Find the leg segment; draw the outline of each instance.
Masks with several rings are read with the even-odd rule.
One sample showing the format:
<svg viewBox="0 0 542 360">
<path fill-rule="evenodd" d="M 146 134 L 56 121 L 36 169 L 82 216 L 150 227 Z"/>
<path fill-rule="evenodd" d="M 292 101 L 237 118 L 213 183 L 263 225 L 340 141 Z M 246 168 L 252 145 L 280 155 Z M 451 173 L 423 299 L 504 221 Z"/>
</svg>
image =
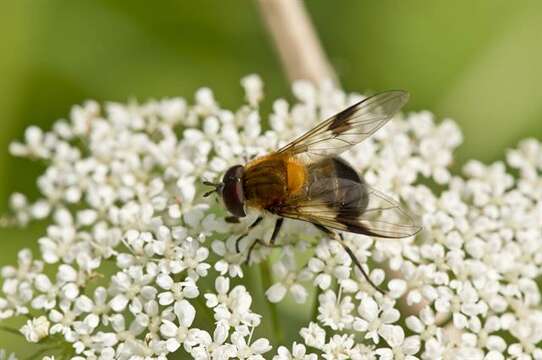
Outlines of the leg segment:
<svg viewBox="0 0 542 360">
<path fill-rule="evenodd" d="M 275 224 L 272 235 L 271 236 L 269 244 L 266 243 L 259 239 L 256 239 L 251 245 L 247 254 L 247 257 L 245 261 L 248 264 L 250 260 L 251 254 L 256 244 L 267 247 L 280 247 L 280 245 L 275 245 L 276 238 L 277 238 L 284 220 L 283 218 L 278 218 L 275 223 Z"/>
<path fill-rule="evenodd" d="M 239 253 L 240 253 L 239 244 L 242 239 L 248 235 L 251 229 L 252 229 L 260 223 L 263 219 L 263 217 L 259 216 L 248 228 L 247 232 L 237 238 L 235 244 L 236 252 Z"/>
<path fill-rule="evenodd" d="M 383 294 L 385 294 L 385 292 L 377 286 L 372 281 L 361 265 L 360 261 L 357 258 L 354 253 L 350 248 L 344 241 L 342 235 L 339 235 L 335 232 L 323 226 L 318 224 L 314 224 L 316 227 L 337 241 L 341 244 L 356 266 L 360 271 L 366 280 L 374 289 Z"/>
<path fill-rule="evenodd" d="M 225 219 L 225 221 L 229 223 L 233 223 L 237 224 L 241 222 L 240 221 L 238 217 L 234 216 L 227 216 Z"/>
<path fill-rule="evenodd" d="M 250 258 L 253 250 L 257 244 L 264 247 L 275 248 L 282 247 L 282 245 L 275 245 L 266 243 L 260 239 L 256 239 L 251 245 L 249 249 L 247 254 L 247 258 L 245 260 L 245 264 L 247 264 L 250 262 Z"/>
<path fill-rule="evenodd" d="M 272 235 L 270 239 L 270 244 L 273 245 L 275 245 L 274 244 L 282 226 L 284 219 L 282 218 L 278 218 L 275 223 L 274 229 Z"/>
</svg>

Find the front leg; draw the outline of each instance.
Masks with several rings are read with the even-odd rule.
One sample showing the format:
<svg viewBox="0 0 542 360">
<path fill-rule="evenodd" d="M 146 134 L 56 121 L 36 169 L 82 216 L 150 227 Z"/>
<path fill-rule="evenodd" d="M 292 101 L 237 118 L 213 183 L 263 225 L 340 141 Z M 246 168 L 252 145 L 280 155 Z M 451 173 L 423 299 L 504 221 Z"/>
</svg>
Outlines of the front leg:
<svg viewBox="0 0 542 360">
<path fill-rule="evenodd" d="M 246 257 L 245 263 L 249 263 L 252 252 L 256 244 L 260 244 L 261 246 L 272 247 L 280 247 L 280 244 L 279 246 L 275 245 L 276 238 L 277 238 L 282 226 L 284 219 L 285 218 L 278 218 L 275 223 L 275 224 L 270 240 L 269 244 L 267 244 L 261 240 L 260 239 L 256 239 L 251 245 L 247 254 L 247 259 Z"/>
<path fill-rule="evenodd" d="M 251 229 L 252 229 L 260 223 L 263 219 L 263 217 L 259 216 L 248 228 L 246 232 L 242 235 L 237 238 L 235 244 L 235 248 L 237 253 L 240 253 L 239 244 L 242 239 L 248 235 Z"/>
<path fill-rule="evenodd" d="M 240 218 L 235 216 L 228 216 L 224 218 L 227 223 L 235 224 L 239 224 L 240 222 Z"/>
<path fill-rule="evenodd" d="M 274 228 L 272 235 L 270 239 L 270 244 L 273 245 L 274 245 L 275 242 L 281 229 L 284 220 L 285 219 L 281 217 L 276 220 Z"/>
</svg>

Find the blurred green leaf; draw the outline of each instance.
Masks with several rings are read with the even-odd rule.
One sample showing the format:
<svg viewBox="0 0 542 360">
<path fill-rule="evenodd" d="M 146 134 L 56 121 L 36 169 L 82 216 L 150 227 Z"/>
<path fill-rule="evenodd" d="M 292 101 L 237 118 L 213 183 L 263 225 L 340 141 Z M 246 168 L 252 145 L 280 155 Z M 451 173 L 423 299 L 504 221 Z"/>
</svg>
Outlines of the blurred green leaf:
<svg viewBox="0 0 542 360">
<path fill-rule="evenodd" d="M 460 158 L 468 158 L 472 157 L 487 161 L 492 161 L 503 158 L 505 148 L 515 145 L 521 139 L 527 137 L 542 138 L 542 92 L 540 88 L 540 79 L 542 79 L 542 47 L 533 45 L 540 42 L 542 15 L 540 5 L 525 7 L 522 12 L 515 14 L 504 29 L 502 35 L 493 39 L 462 73 L 458 73 L 454 82 L 443 94 L 445 95 L 435 108 L 438 113 L 458 119 L 466 136 L 464 144 L 459 150 Z"/>
</svg>

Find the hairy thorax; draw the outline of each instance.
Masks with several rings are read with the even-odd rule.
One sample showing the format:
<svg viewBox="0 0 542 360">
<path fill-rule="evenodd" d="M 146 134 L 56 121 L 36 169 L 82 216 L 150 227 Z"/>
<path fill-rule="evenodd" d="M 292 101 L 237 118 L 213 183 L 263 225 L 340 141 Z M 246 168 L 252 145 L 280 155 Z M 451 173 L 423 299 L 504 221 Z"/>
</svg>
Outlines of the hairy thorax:
<svg viewBox="0 0 542 360">
<path fill-rule="evenodd" d="M 286 202 L 288 199 L 305 190 L 307 177 L 307 171 L 306 167 L 293 157 L 279 156 L 271 155 L 258 158 L 246 165 L 243 180 L 244 190 L 248 206 L 263 209 L 267 209 L 278 206 Z"/>
</svg>

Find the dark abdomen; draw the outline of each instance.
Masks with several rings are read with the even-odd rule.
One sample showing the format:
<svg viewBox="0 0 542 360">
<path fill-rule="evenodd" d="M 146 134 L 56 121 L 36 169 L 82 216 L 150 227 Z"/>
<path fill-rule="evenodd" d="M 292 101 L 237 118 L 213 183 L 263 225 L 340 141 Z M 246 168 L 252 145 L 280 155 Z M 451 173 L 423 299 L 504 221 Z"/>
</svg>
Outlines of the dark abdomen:
<svg viewBox="0 0 542 360">
<path fill-rule="evenodd" d="M 309 167 L 309 180 L 307 190 L 307 197 L 313 200 L 318 199 L 322 204 L 334 210 L 337 214 L 337 218 L 345 217 L 352 218 L 359 216 L 367 208 L 368 202 L 368 197 L 367 188 L 364 181 L 354 169 L 345 161 L 339 157 L 335 157 L 321 161 Z"/>
</svg>

